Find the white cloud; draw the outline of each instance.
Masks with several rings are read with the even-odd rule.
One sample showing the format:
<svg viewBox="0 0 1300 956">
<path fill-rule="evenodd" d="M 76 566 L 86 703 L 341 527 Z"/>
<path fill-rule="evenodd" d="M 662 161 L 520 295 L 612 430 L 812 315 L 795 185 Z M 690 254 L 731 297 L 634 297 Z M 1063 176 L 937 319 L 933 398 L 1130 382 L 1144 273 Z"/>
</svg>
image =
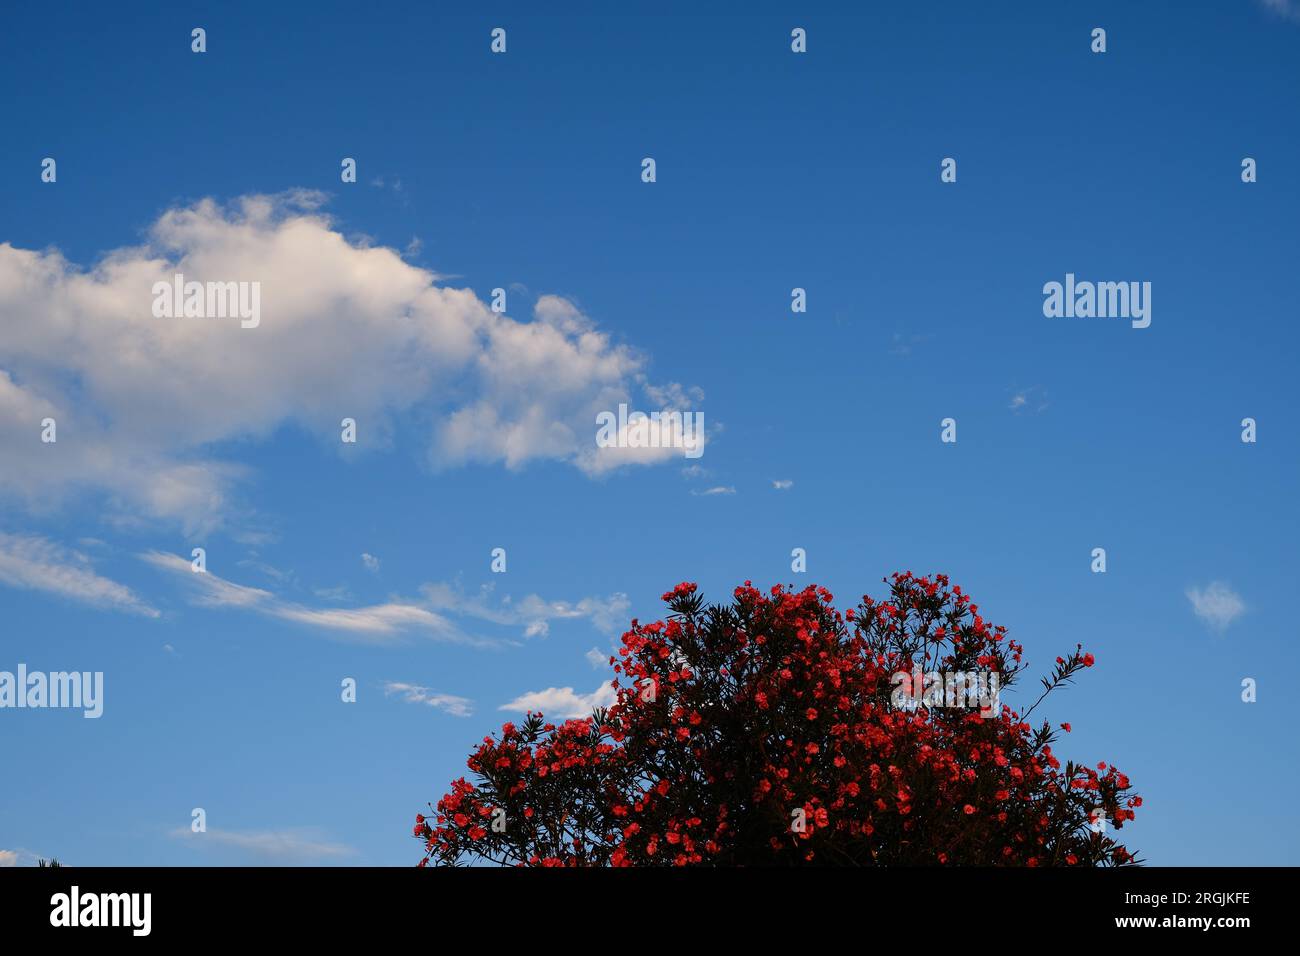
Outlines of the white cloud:
<svg viewBox="0 0 1300 956">
<path fill-rule="evenodd" d="M 1008 408 L 1017 414 L 1029 412 L 1040 413 L 1049 408 L 1045 390 L 1040 386 L 1032 386 L 1027 388 L 1013 390 L 1012 398 L 1008 404 Z"/>
<path fill-rule="evenodd" d="M 130 588 L 101 576 L 93 570 L 90 559 L 82 553 L 70 550 L 46 538 L 34 535 L 17 536 L 0 532 L 0 582 L 13 587 L 50 593 L 93 606 L 132 613 L 153 618 L 160 617 L 159 612 L 140 599 Z"/>
<path fill-rule="evenodd" d="M 600 651 L 597 647 L 593 647 L 585 653 L 585 657 L 594 669 L 600 669 L 608 666 L 609 659 L 611 655 L 609 653 Z"/>
<path fill-rule="evenodd" d="M 374 573 L 378 573 L 380 566 L 380 562 L 378 558 L 368 553 L 362 553 L 360 557 L 362 562 L 366 569 Z"/>
<path fill-rule="evenodd" d="M 296 573 L 283 571 L 261 560 L 254 553 L 249 557 L 236 562 L 240 568 L 250 568 L 281 584 L 297 584 L 297 578 Z"/>
<path fill-rule="evenodd" d="M 286 864 L 352 855 L 354 851 L 345 845 L 322 840 L 309 831 L 297 830 L 267 831 L 229 831 L 209 828 L 206 832 L 195 833 L 188 827 L 171 830 L 171 837 L 186 840 L 198 848 L 211 846 L 233 848 L 272 864 Z"/>
<path fill-rule="evenodd" d="M 691 494 L 699 496 L 732 495 L 736 494 L 736 490 L 734 486 L 715 486 L 702 491 L 693 490 Z"/>
<path fill-rule="evenodd" d="M 659 386 L 646 383 L 644 389 L 652 407 L 657 410 L 675 410 L 685 412 L 696 408 L 704 401 L 705 393 L 697 386 L 686 387 L 673 381 Z"/>
<path fill-rule="evenodd" d="M 235 608 L 255 611 L 268 616 L 354 636 L 362 640 L 381 641 L 389 640 L 411 631 L 422 632 L 435 638 L 470 643 L 479 643 L 464 635 L 446 618 L 416 604 L 394 602 L 351 609 L 337 608 L 313 608 L 282 599 L 271 592 L 232 583 L 210 571 L 194 572 L 189 561 L 181 557 L 154 551 L 139 556 L 148 563 L 183 578 L 192 590 L 191 604 L 211 608 Z"/>
<path fill-rule="evenodd" d="M 594 443 L 578 455 L 577 464 L 588 476 L 598 477 L 628 466 L 637 465 L 655 465 L 681 460 L 686 457 L 685 448 L 674 444 L 677 440 L 672 425 L 651 422 L 642 426 L 634 419 L 618 430 L 613 444 L 598 447 Z M 644 439 L 638 437 L 636 446 L 632 442 L 632 433 L 644 427 Z M 707 444 L 706 434 L 690 441 L 698 442 L 701 449 Z"/>
<path fill-rule="evenodd" d="M 17 865 L 18 861 L 18 852 L 11 850 L 0 850 L 0 867 L 13 867 Z"/>
<path fill-rule="evenodd" d="M 679 460 L 693 461 L 703 454 L 711 434 L 718 434 L 722 428 L 715 422 L 706 427 L 699 406 L 705 396 L 699 387 L 685 387 L 677 383 L 654 385 L 638 374 L 637 379 L 649 402 L 647 409 L 628 408 L 625 422 L 607 445 L 587 447 L 578 457 L 576 464 L 590 476 L 600 476 L 628 465 L 647 465 Z M 683 474 L 690 475 L 703 471 L 697 463 L 684 466 Z M 616 404 L 600 410 L 618 415 Z M 665 413 L 680 413 L 680 419 L 666 417 Z"/>
<path fill-rule="evenodd" d="M 525 693 L 498 709 L 504 711 L 523 712 L 532 711 L 559 718 L 580 718 L 589 716 L 595 707 L 608 707 L 616 700 L 616 693 L 610 683 L 604 683 L 590 694 L 576 694 L 572 687 L 553 688 Z"/>
<path fill-rule="evenodd" d="M 314 609 L 291 604 L 278 604 L 269 611 L 275 616 L 287 620 L 323 628 L 377 636 L 392 635 L 408 631 L 419 630 L 440 636 L 450 638 L 459 633 L 447 620 L 419 606 L 401 603 L 388 603 L 352 609 Z"/>
<path fill-rule="evenodd" d="M 545 636 L 554 620 L 585 620 L 604 633 L 615 632 L 626 625 L 630 605 L 627 596 L 618 592 L 607 598 L 586 597 L 576 602 L 546 600 L 534 594 L 517 601 L 507 597 L 494 604 L 488 603 L 493 589 L 486 586 L 473 598 L 444 583 L 422 585 L 418 599 L 393 599 L 386 603 L 355 608 L 313 607 L 280 597 L 272 592 L 231 582 L 210 571 L 194 572 L 190 561 L 178 555 L 153 551 L 138 555 L 143 561 L 184 581 L 190 592 L 189 603 L 198 607 L 248 610 L 279 619 L 344 634 L 363 641 L 386 642 L 412 632 L 459 643 L 486 645 L 500 642 L 471 636 L 453 618 L 523 628 L 523 637 Z"/>
<path fill-rule="evenodd" d="M 1246 611 L 1246 607 L 1240 596 L 1232 590 L 1228 584 L 1216 581 L 1203 588 L 1189 587 L 1186 592 L 1194 613 L 1216 631 L 1222 632 L 1239 616 Z"/>
<path fill-rule="evenodd" d="M 772 487 L 776 490 L 787 490 L 792 487 L 794 483 L 793 480 L 786 479 L 772 480 Z"/>
<path fill-rule="evenodd" d="M 515 602 L 508 596 L 495 604 L 488 603 L 494 588 L 485 585 L 477 595 L 468 595 L 445 583 L 425 584 L 420 590 L 425 605 L 437 610 L 502 625 L 524 626 L 525 637 L 544 636 L 549 633 L 549 622 L 559 620 L 588 620 L 592 626 L 605 633 L 621 632 L 627 625 L 630 602 L 626 594 L 617 592 L 605 598 L 587 597 L 575 602 L 547 600 L 533 593 Z"/>
<path fill-rule="evenodd" d="M 117 248 L 87 270 L 67 261 L 57 250 L 31 251 L 0 242 L 0 447 L 7 449 L 0 496 L 53 505 L 72 493 L 96 493 L 110 517 L 171 520 L 192 531 L 209 529 L 238 511 L 238 491 L 246 469 L 214 456 L 215 442 L 267 438 L 285 425 L 300 427 L 337 446 L 340 418 L 356 418 L 363 445 L 383 442 L 398 414 L 428 417 L 427 460 L 437 469 L 478 461 L 518 468 L 539 458 L 565 461 L 594 474 L 606 470 L 595 449 L 596 415 L 644 392 L 672 397 L 693 395 L 675 384 L 658 389 L 644 380 L 645 357 L 615 342 L 571 302 L 553 295 L 537 298 L 531 322 L 493 313 L 472 291 L 436 285 L 443 277 L 405 261 L 397 250 L 349 242 L 319 210 L 321 195 L 302 191 L 278 196 L 246 196 L 224 207 L 209 199 L 161 214 L 140 246 Z M 238 320 L 154 318 L 152 286 L 179 273 L 189 281 L 260 282 L 262 319 L 258 328 L 240 329 Z M 40 442 L 40 421 L 57 419 L 58 442 Z"/>
<path fill-rule="evenodd" d="M 272 592 L 262 589 L 235 584 L 209 571 L 194 572 L 192 562 L 179 555 L 155 551 L 139 554 L 141 559 L 158 568 L 189 577 L 197 590 L 193 603 L 199 606 L 216 608 L 225 607 L 245 608 L 269 605 L 274 599 Z"/>
<path fill-rule="evenodd" d="M 1300 21 L 1300 4 L 1293 0 L 1259 0 L 1264 7 L 1281 16 L 1288 19 Z"/>
<path fill-rule="evenodd" d="M 407 702 L 424 704 L 457 717 L 467 717 L 472 715 L 472 701 L 466 698 L 435 692 L 424 686 L 390 681 L 385 683 L 385 696 L 391 696 L 398 693 Z"/>
</svg>

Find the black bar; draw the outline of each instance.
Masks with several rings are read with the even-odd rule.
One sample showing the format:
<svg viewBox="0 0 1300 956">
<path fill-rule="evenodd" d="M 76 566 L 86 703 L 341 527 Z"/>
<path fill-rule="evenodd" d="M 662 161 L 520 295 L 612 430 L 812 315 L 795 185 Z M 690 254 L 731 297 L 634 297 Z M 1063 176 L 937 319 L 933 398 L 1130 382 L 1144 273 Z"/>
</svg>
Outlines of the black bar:
<svg viewBox="0 0 1300 956">
<path fill-rule="evenodd" d="M 1196 933 L 1225 944 L 1251 930 L 1285 931 L 1284 909 L 1295 868 L 1128 868 L 1113 870 L 954 869 L 695 869 L 567 870 L 339 868 L 78 868 L 0 870 L 0 921 L 7 942 L 67 939 L 74 932 L 80 941 L 143 938 L 173 942 L 276 941 L 336 943 L 345 940 L 373 943 L 412 935 L 432 946 L 451 945 L 464 934 L 494 949 L 493 941 L 562 944 L 565 935 L 603 946 L 641 930 L 651 939 L 736 942 L 737 934 L 770 931 L 816 939 L 848 938 L 856 948 L 879 932 L 923 949 L 952 945 L 974 933 L 1012 943 L 1031 931 L 1061 932 L 1175 939 Z M 100 894 L 149 894 L 149 935 L 134 936 L 143 923 L 143 909 L 128 909 L 114 897 L 104 912 L 118 911 L 120 926 L 57 926 L 60 893 L 68 898 L 62 914 L 70 916 L 73 886 L 80 902 L 79 916 L 101 908 Z M 1132 919 L 1154 921 L 1147 925 L 1119 924 Z"/>
</svg>

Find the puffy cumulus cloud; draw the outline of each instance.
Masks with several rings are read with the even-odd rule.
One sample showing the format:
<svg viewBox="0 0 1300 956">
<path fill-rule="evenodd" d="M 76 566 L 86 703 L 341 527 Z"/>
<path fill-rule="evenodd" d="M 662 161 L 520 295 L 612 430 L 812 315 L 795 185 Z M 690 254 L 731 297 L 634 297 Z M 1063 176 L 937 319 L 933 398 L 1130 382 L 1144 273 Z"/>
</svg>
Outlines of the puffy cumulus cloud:
<svg viewBox="0 0 1300 956">
<path fill-rule="evenodd" d="M 592 476 L 599 476 L 630 465 L 655 465 L 701 455 L 708 436 L 702 427 L 697 428 L 693 419 L 672 420 L 652 417 L 643 412 L 629 413 L 627 422 L 618 426 L 612 433 L 612 444 L 588 447 L 581 451 L 576 462 L 583 471 Z M 699 454 L 686 454 L 697 449 Z"/>
<path fill-rule="evenodd" d="M 611 684 L 605 683 L 589 694 L 577 694 L 572 687 L 554 688 L 526 693 L 499 707 L 498 710 L 524 713 L 529 712 L 538 712 L 553 718 L 583 718 L 589 716 L 595 708 L 612 706 L 616 699 L 616 693 Z"/>
<path fill-rule="evenodd" d="M 603 449 L 595 447 L 596 416 L 628 401 L 634 384 L 644 380 L 640 372 L 644 359 L 628 347 L 616 345 L 568 300 L 544 295 L 537 300 L 532 324 L 501 320 L 487 328 L 483 352 L 475 360 L 482 397 L 451 412 L 439 426 L 430 459 L 436 467 L 467 461 L 504 463 L 514 469 L 534 458 L 570 459 L 591 474 L 609 470 L 595 465 Z M 624 463 L 652 462 L 683 454 L 679 449 L 654 458 L 627 457 Z"/>
<path fill-rule="evenodd" d="M 677 383 L 655 385 L 640 377 L 639 384 L 649 402 L 649 412 L 638 409 L 608 408 L 610 425 L 617 425 L 610 433 L 611 442 L 588 447 L 580 453 L 576 462 L 581 469 L 592 476 L 598 476 L 628 465 L 653 465 L 680 459 L 697 459 L 703 454 L 709 435 L 719 433 L 720 427 L 714 422 L 706 429 L 703 412 L 698 409 L 704 398 L 704 392 L 697 387 L 685 388 Z M 704 470 L 696 463 L 685 467 L 684 474 L 698 473 Z"/>
<path fill-rule="evenodd" d="M 645 381 L 645 357 L 611 339 L 570 301 L 553 295 L 538 298 L 531 322 L 494 313 L 470 290 L 439 286 L 439 275 L 406 262 L 397 250 L 349 242 L 320 210 L 322 196 L 302 191 L 282 195 L 244 197 L 225 206 L 209 200 L 162 213 L 140 245 L 115 249 L 90 269 L 79 268 L 55 250 L 31 251 L 0 243 L 0 440 L 9 452 L 0 493 L 55 502 L 76 491 L 99 493 L 123 516 L 174 520 L 193 530 L 211 528 L 229 511 L 244 468 L 212 454 L 214 442 L 264 438 L 287 423 L 333 439 L 343 416 L 359 420 L 370 435 L 385 433 L 393 417 L 421 405 L 432 413 L 428 460 L 436 469 L 477 461 L 517 468 L 536 459 L 562 460 L 595 473 L 595 417 L 642 392 L 654 398 L 686 396 L 679 386 L 656 387 Z M 259 282 L 260 323 L 244 329 L 237 318 L 160 318 L 153 316 L 154 286 L 178 274 L 195 283 Z M 57 420 L 57 443 L 40 442 L 40 421 Z M 656 460 L 629 455 L 623 463 Z"/>
</svg>

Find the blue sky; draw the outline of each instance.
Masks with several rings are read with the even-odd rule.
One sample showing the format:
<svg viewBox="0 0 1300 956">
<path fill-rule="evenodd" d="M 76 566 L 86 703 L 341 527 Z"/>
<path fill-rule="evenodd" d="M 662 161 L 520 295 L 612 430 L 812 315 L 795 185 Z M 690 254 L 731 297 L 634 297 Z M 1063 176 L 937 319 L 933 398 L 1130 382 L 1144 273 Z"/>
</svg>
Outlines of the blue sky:
<svg viewBox="0 0 1300 956">
<path fill-rule="evenodd" d="M 238 3 L 109 10 L 88 3 L 5 11 L 0 48 L 6 102 L 0 183 L 0 669 L 104 671 L 105 712 L 1 709 L 0 864 L 54 855 L 72 864 L 414 864 L 411 818 L 463 771 L 467 750 L 521 703 L 592 696 L 607 677 L 587 656 L 608 652 L 630 617 L 659 617 L 659 594 L 685 579 L 721 600 L 742 580 L 825 584 L 848 607 L 894 570 L 945 571 L 1025 645 L 1036 674 L 1081 642 L 1099 662 L 1047 712 L 1074 725 L 1062 755 L 1118 763 L 1146 800 L 1127 838 L 1153 864 L 1296 864 L 1300 848 L 1290 797 L 1299 782 L 1284 695 L 1295 666 L 1296 409 L 1300 3 L 968 4 L 750 4 L 707 16 L 682 3 L 616 16 L 594 3 L 543 16 L 521 4 L 443 12 L 424 4 L 316 4 L 307 10 Z M 621 400 L 648 412 L 666 403 L 703 412 L 709 439 L 703 457 L 597 455 L 593 411 Z M 262 325 L 152 317 L 149 285 L 180 266 L 197 279 L 261 281 Z M 1043 316 L 1042 286 L 1065 277 L 1152 283 L 1152 322 Z M 340 419 L 358 419 L 358 443 L 340 443 Z M 207 835 L 188 834 L 194 807 L 207 811 Z M 507 289 L 506 316 L 488 311 L 493 288 Z M 940 183 L 942 158 L 958 160 L 957 183 Z M 790 52 L 792 28 L 807 29 L 808 53 Z M 54 445 L 39 442 L 47 412 L 59 423 Z M 808 312 L 791 313 L 791 288 L 807 289 Z M 1257 159 L 1258 183 L 1241 182 L 1242 158 Z M 207 53 L 190 52 L 193 27 L 207 29 Z M 1258 680 L 1258 703 L 1240 701 L 1244 677 Z M 180 565 L 205 547 L 207 576 Z M 488 51 L 496 26 L 507 29 L 507 53 Z M 340 182 L 342 158 L 357 160 L 357 183 Z M 944 417 L 957 419 L 957 443 L 939 441 Z M 1258 442 L 1241 442 L 1242 418 L 1257 419 Z M 807 574 L 790 571 L 794 547 L 807 549 Z M 340 701 L 342 678 L 357 680 L 357 703 Z M 1107 29 L 1107 53 L 1089 51 L 1096 26 Z M 1107 573 L 1090 572 L 1095 547 L 1107 549 Z M 57 182 L 41 182 L 42 158 L 57 160 Z M 507 573 L 489 570 L 496 547 L 507 549 Z M 642 158 L 655 158 L 657 182 L 641 182 Z"/>
</svg>

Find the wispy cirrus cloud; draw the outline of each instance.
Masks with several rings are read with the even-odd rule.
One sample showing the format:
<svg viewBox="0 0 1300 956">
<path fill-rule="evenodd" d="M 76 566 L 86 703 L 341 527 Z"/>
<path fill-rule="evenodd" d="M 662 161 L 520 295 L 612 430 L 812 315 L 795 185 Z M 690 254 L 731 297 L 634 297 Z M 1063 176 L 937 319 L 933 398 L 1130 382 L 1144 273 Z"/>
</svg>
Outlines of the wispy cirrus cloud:
<svg viewBox="0 0 1300 956">
<path fill-rule="evenodd" d="M 353 855 L 355 851 L 346 845 L 323 839 L 314 831 L 301 829 L 244 831 L 213 829 L 195 833 L 188 826 L 170 831 L 171 836 L 200 849 L 232 849 L 266 865 L 304 864 Z"/>
<path fill-rule="evenodd" d="M 159 612 L 139 597 L 128 587 L 97 574 L 89 557 L 39 535 L 13 535 L 0 532 L 0 583 L 20 589 L 44 592 L 92 606 L 155 618 L 160 616 Z"/>
<path fill-rule="evenodd" d="M 429 687 L 401 682 L 389 681 L 384 684 L 385 696 L 400 695 L 405 702 L 422 704 L 445 712 L 452 716 L 463 717 L 471 716 L 473 712 L 473 702 L 466 698 L 433 691 Z"/>
<path fill-rule="evenodd" d="M 406 633 L 420 632 L 436 638 L 466 643 L 483 643 L 464 634 L 446 618 L 418 605 L 398 602 L 354 608 L 314 608 L 280 598 L 271 592 L 230 582 L 210 571 L 195 572 L 189 560 L 174 554 L 152 551 L 139 556 L 153 566 L 183 578 L 191 589 L 190 603 L 200 607 L 241 609 L 368 641 L 381 642 L 390 641 Z"/>
<path fill-rule="evenodd" d="M 469 633 L 469 626 L 476 622 L 521 628 L 523 638 L 546 636 L 553 621 L 585 621 L 605 633 L 615 632 L 626 624 L 630 602 L 625 594 L 616 593 L 606 598 L 587 597 L 574 602 L 547 600 L 533 593 L 515 601 L 509 594 L 492 603 L 493 587 L 487 586 L 471 596 L 450 585 L 435 582 L 420 587 L 418 597 L 353 608 L 312 606 L 280 596 L 268 590 L 234 583 L 210 571 L 195 572 L 190 561 L 176 554 L 152 551 L 139 554 L 140 559 L 184 582 L 190 605 L 204 608 L 245 610 L 363 641 L 385 643 L 413 634 L 459 643 L 487 646 L 504 642 Z"/>
<path fill-rule="evenodd" d="M 574 602 L 545 599 L 532 593 L 517 601 L 508 595 L 492 604 L 491 598 L 495 589 L 489 584 L 474 594 L 466 594 L 456 587 L 443 583 L 423 585 L 420 591 L 424 603 L 433 608 L 466 617 L 502 625 L 523 626 L 527 637 L 547 635 L 552 621 L 587 620 L 597 629 L 605 633 L 621 631 L 628 622 L 630 602 L 626 594 L 616 592 L 604 598 L 586 597 Z"/>
<path fill-rule="evenodd" d="M 697 496 L 724 496 L 737 494 L 735 486 L 715 486 L 702 490 L 692 490 L 691 494 Z"/>
</svg>

